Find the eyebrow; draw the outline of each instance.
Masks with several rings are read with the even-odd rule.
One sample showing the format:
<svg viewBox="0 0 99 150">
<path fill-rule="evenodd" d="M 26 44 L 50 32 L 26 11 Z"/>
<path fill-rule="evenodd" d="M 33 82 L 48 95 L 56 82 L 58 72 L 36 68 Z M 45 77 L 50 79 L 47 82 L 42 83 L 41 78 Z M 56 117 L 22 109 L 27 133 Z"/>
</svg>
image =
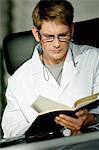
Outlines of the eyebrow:
<svg viewBox="0 0 99 150">
<path fill-rule="evenodd" d="M 69 34 L 69 30 L 68 32 L 63 32 L 58 34 L 58 36 L 63 35 Z M 43 35 L 50 36 L 54 36 L 54 34 L 42 33 Z"/>
</svg>

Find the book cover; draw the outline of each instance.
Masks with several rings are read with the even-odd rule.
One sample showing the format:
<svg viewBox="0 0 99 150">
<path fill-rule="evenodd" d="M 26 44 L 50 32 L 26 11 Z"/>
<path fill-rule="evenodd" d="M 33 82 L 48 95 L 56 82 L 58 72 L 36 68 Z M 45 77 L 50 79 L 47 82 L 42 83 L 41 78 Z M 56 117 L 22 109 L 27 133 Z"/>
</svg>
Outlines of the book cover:
<svg viewBox="0 0 99 150">
<path fill-rule="evenodd" d="M 96 93 L 96 94 L 82 98 L 76 101 L 73 107 L 72 108 L 60 103 L 49 99 L 41 96 L 38 97 L 32 105 L 31 107 L 33 107 L 39 114 L 38 116 L 27 131 L 26 131 L 25 135 L 28 136 L 39 135 L 41 136 L 46 135 L 51 136 L 53 135 L 60 136 L 60 132 L 63 127 L 58 124 L 56 124 L 54 120 L 56 116 L 58 116 L 60 114 L 65 114 L 70 116 L 75 117 L 75 112 L 81 109 L 85 109 L 85 108 L 89 110 L 93 109 L 99 106 L 99 93 Z M 52 135 L 51 134 L 52 132 Z"/>
</svg>

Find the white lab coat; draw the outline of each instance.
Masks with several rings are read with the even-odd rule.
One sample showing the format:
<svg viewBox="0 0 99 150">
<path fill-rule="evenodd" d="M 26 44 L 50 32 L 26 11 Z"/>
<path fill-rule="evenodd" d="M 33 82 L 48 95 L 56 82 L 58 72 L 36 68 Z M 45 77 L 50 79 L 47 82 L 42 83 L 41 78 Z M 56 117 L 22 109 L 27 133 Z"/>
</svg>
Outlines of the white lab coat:
<svg viewBox="0 0 99 150">
<path fill-rule="evenodd" d="M 87 46 L 80 46 L 73 44 L 73 48 L 74 58 L 75 56 L 76 67 L 74 66 L 71 55 L 71 51 L 69 49 L 66 59 L 64 63 L 61 82 L 60 87 L 59 85 L 50 73 L 48 71 L 49 79 L 47 82 L 44 77 L 43 66 L 42 62 L 40 61 L 37 49 L 38 49 L 39 45 L 35 48 L 34 53 L 32 58 L 25 63 L 10 77 L 8 81 L 8 85 L 6 93 L 7 101 L 7 105 L 4 112 L 2 123 L 2 125 L 4 133 L 4 137 L 8 137 L 13 136 L 20 135 L 24 133 L 35 119 L 36 118 L 38 114 L 31 106 L 36 98 L 40 95 L 44 96 L 51 99 L 64 103 L 69 106 L 72 106 L 75 101 L 76 100 L 85 96 L 92 95 L 90 94 L 99 92 L 99 49 Z M 99 112 L 99 109 L 95 109 L 94 112 L 95 113 Z M 47 77 L 47 72 L 46 74 L 45 74 Z"/>
</svg>

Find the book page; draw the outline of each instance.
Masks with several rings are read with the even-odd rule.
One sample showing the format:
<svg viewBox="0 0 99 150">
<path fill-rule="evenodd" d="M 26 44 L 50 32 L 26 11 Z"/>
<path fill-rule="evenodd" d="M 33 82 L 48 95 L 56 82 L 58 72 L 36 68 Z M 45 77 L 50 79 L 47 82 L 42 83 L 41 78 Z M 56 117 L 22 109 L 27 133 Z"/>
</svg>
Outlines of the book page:
<svg viewBox="0 0 99 150">
<path fill-rule="evenodd" d="M 75 102 L 74 107 L 79 108 L 83 106 L 93 102 L 99 99 L 99 93 L 98 93 L 91 95 L 80 99 Z"/>
<path fill-rule="evenodd" d="M 55 110 L 53 111 L 58 110 L 72 110 L 72 108 L 70 108 L 70 107 L 63 104 L 55 101 L 53 100 L 51 100 L 45 97 L 41 96 L 39 96 L 32 105 L 33 108 L 39 113 L 47 112 L 51 111 Z"/>
</svg>

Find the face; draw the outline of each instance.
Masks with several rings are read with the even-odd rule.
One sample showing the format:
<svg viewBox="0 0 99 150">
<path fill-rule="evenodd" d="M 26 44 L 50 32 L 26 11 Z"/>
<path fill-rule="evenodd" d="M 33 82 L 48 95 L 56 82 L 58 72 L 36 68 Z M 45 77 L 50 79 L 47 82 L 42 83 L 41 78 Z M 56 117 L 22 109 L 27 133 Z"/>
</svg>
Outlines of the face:
<svg viewBox="0 0 99 150">
<path fill-rule="evenodd" d="M 41 38 L 40 39 L 41 44 L 43 49 L 43 56 L 45 63 L 50 64 L 56 64 L 61 62 L 65 59 L 68 47 L 70 38 L 70 30 L 69 26 L 62 24 L 57 23 L 57 24 L 54 22 L 49 22 L 43 21 L 41 28 L 39 32 Z M 64 40 L 65 36 L 67 39 L 66 41 L 66 39 Z M 37 39 L 39 38 L 37 37 L 36 37 Z M 50 39 L 54 39 L 52 40 L 50 40 Z M 49 39 L 48 41 L 47 39 L 48 39 Z"/>
</svg>

